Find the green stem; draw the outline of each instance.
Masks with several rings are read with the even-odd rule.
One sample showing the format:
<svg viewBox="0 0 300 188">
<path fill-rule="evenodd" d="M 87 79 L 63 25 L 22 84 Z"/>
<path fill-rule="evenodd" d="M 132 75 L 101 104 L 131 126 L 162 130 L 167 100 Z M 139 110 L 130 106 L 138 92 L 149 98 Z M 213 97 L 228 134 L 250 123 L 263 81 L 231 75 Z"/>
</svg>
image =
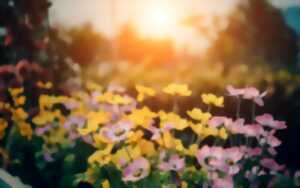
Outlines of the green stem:
<svg viewBox="0 0 300 188">
<path fill-rule="evenodd" d="M 173 107 L 172 111 L 175 113 L 178 113 L 179 112 L 179 108 L 178 101 L 177 97 L 175 95 L 173 103 Z"/>
<path fill-rule="evenodd" d="M 16 126 L 14 123 L 11 129 L 10 129 L 8 134 L 7 136 L 7 140 L 5 145 L 5 149 L 7 152 L 9 156 L 10 152 L 10 151 L 13 140 L 13 135 L 15 134 L 16 130 Z M 6 169 L 8 165 L 7 163 L 9 162 L 4 162 L 4 169 Z M 9 161 L 9 158 L 8 159 Z"/>
</svg>

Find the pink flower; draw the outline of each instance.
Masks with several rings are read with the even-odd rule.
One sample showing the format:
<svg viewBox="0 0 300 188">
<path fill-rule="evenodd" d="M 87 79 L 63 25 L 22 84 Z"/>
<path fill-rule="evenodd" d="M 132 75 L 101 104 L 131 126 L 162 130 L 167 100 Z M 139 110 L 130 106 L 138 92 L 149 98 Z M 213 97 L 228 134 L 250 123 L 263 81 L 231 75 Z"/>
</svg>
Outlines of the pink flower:
<svg viewBox="0 0 300 188">
<path fill-rule="evenodd" d="M 221 147 L 212 147 L 204 146 L 197 152 L 196 157 L 197 159 L 199 164 L 203 167 L 207 169 L 208 171 L 219 170 L 231 175 L 236 174 L 240 169 L 237 163 L 240 159 L 241 160 L 244 154 L 240 148 L 236 147 L 225 149 Z"/>
<path fill-rule="evenodd" d="M 262 98 L 266 96 L 267 92 L 268 91 L 266 91 L 262 93 L 259 92 L 256 88 L 252 87 L 248 87 L 244 89 L 243 97 L 244 99 L 253 100 L 257 105 L 262 106 L 264 105 L 264 103 L 262 99 Z"/>
<path fill-rule="evenodd" d="M 280 145 L 281 145 L 281 141 L 276 137 L 273 135 L 277 132 L 274 130 L 270 131 L 272 132 L 266 132 L 265 135 L 264 134 L 267 144 L 268 144 L 272 147 L 276 147 Z"/>
<path fill-rule="evenodd" d="M 244 94 L 245 90 L 246 89 L 242 89 L 234 88 L 232 85 L 228 85 L 226 88 L 230 96 L 239 96 Z"/>
<path fill-rule="evenodd" d="M 270 158 L 265 158 L 261 160 L 260 163 L 262 166 L 273 171 L 280 171 L 284 169 L 285 167 L 285 165 L 279 165 L 274 159 Z"/>
<path fill-rule="evenodd" d="M 208 122 L 208 125 L 212 127 L 216 128 L 223 125 L 226 127 L 227 125 L 232 124 L 232 119 L 228 118 L 224 116 L 216 116 L 212 117 Z"/>
<path fill-rule="evenodd" d="M 244 129 L 244 124 L 245 120 L 241 118 L 239 119 L 236 120 L 236 121 L 226 124 L 225 125 L 225 126 L 229 132 L 231 132 L 233 134 L 243 134 L 244 132 L 243 133 Z"/>
<path fill-rule="evenodd" d="M 246 125 L 244 126 L 242 131 L 245 136 L 250 137 L 258 137 L 264 133 L 264 130 L 261 125 L 255 124 L 253 125 Z"/>
<path fill-rule="evenodd" d="M 131 122 L 126 121 L 122 121 L 112 125 L 105 126 L 105 127 L 101 129 L 101 134 L 109 140 L 113 142 L 119 142 L 127 138 L 127 134 L 128 134 L 132 127 L 133 126 Z"/>
<path fill-rule="evenodd" d="M 164 162 L 160 163 L 158 168 L 163 171 L 180 171 L 184 168 L 185 164 L 185 162 L 184 158 L 180 158 L 177 154 L 172 154 L 174 155 L 171 155 L 167 162 Z"/>
<path fill-rule="evenodd" d="M 226 149 L 223 155 L 224 165 L 222 170 L 228 174 L 231 175 L 235 174 L 239 172 L 240 168 L 237 164 L 238 161 L 241 160 L 244 155 L 244 154 L 240 148 L 236 147 L 234 147 Z"/>
<path fill-rule="evenodd" d="M 262 151 L 262 149 L 258 147 L 252 148 L 248 148 L 244 146 L 242 146 L 241 149 L 241 151 L 242 149 L 247 157 L 252 157 L 261 155 Z"/>
<path fill-rule="evenodd" d="M 75 126 L 75 128 L 80 127 L 78 128 L 82 128 L 84 125 L 86 121 L 87 120 L 83 117 L 77 116 L 72 116 L 68 117 L 68 118 L 64 124 L 64 128 L 68 129 L 69 130 L 73 127 L 71 126 Z"/>
<path fill-rule="evenodd" d="M 231 176 L 227 176 L 227 177 L 220 179 L 222 178 L 215 179 L 213 182 L 212 188 L 234 188 L 234 185 L 233 180 Z"/>
<path fill-rule="evenodd" d="M 162 128 L 158 128 L 154 126 L 151 125 L 148 129 L 152 134 L 151 140 L 156 140 L 161 138 L 161 134 L 165 132 L 167 132 L 174 128 L 174 126 L 172 124 L 168 123 Z"/>
<path fill-rule="evenodd" d="M 128 182 L 128 181 L 135 182 L 139 180 L 144 178 L 149 175 L 150 169 L 150 164 L 148 160 L 142 157 L 140 158 L 139 158 L 130 163 L 124 170 L 123 173 L 123 181 Z"/>
<path fill-rule="evenodd" d="M 199 164 L 203 167 L 210 171 L 213 170 L 215 170 L 219 164 L 219 163 L 222 159 L 223 152 L 223 148 L 221 147 L 210 147 L 206 145 L 205 145 L 196 153 L 196 157 Z"/>
<path fill-rule="evenodd" d="M 276 129 L 283 129 L 287 128 L 287 127 L 284 121 L 280 121 L 274 120 L 275 119 L 271 116 L 273 115 L 268 114 L 264 114 L 260 116 L 258 116 L 256 117 L 256 121 L 260 124 L 264 126 L 270 127 Z"/>
</svg>

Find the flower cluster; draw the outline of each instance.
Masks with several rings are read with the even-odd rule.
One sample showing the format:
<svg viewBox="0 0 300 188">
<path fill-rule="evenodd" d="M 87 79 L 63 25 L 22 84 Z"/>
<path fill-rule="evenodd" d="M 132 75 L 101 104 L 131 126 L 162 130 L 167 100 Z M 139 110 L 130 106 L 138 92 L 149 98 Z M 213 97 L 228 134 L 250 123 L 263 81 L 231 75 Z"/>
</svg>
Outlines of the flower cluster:
<svg viewBox="0 0 300 188">
<path fill-rule="evenodd" d="M 224 108 L 224 97 L 220 97 L 210 93 L 199 95 L 199 101 L 208 107 L 206 111 L 195 106 L 184 113 L 178 113 L 178 101 L 185 97 L 194 95 L 186 84 L 170 84 L 159 91 L 152 88 L 140 85 L 136 86 L 136 97 L 127 95 L 124 88 L 114 85 L 105 89 L 95 83 L 89 82 L 86 86 L 86 91 L 73 92 L 70 96 L 58 95 L 40 95 L 39 100 L 38 112 L 30 116 L 22 107 L 27 99 L 22 94 L 23 88 L 13 88 L 9 89 L 13 104 L 5 103 L 0 103 L 0 108 L 9 110 L 12 114 L 11 118 L 15 127 L 18 127 L 20 134 L 28 139 L 39 136 L 44 142 L 42 150 L 46 161 L 53 161 L 58 150 L 67 147 L 71 148 L 76 146 L 79 142 L 83 142 L 92 147 L 94 151 L 87 159 L 88 169 L 78 176 L 78 181 L 85 181 L 97 186 L 108 187 L 119 182 L 118 186 L 127 187 L 211 187 L 215 188 L 246 187 L 265 187 L 280 184 L 286 170 L 285 166 L 277 163 L 274 159 L 276 155 L 276 148 L 282 143 L 276 136 L 276 131 L 287 128 L 285 122 L 274 119 L 271 114 L 255 114 L 255 105 L 264 106 L 263 98 L 268 92 L 261 93 L 255 88 L 251 87 L 240 89 L 231 86 L 227 87 L 229 97 L 234 97 L 237 101 L 237 112 L 234 118 L 212 114 L 213 108 Z M 175 99 L 173 111 L 160 110 L 155 112 L 143 103 L 156 95 L 168 95 Z M 239 115 L 242 99 L 249 100 L 253 105 L 252 121 L 248 122 Z M 10 122 L 4 119 L 0 119 L 0 137 L 4 137 Z M 38 82 L 39 87 L 49 88 L 53 86 L 49 83 Z M 300 173 L 295 173 L 296 180 Z"/>
</svg>

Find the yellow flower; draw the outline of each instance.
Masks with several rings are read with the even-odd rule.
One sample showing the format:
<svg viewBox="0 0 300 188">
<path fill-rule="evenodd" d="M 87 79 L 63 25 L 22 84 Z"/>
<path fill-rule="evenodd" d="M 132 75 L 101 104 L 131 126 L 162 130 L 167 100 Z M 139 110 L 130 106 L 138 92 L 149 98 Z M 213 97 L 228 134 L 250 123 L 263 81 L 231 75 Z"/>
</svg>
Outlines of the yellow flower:
<svg viewBox="0 0 300 188">
<path fill-rule="evenodd" d="M 11 112 L 12 108 L 11 110 L 11 105 L 8 103 L 0 102 L 0 109 L 5 110 L 10 110 Z"/>
<path fill-rule="evenodd" d="M 13 98 L 14 102 L 16 106 L 20 106 L 25 104 L 26 98 L 25 96 L 19 96 L 21 97 L 17 97 Z"/>
<path fill-rule="evenodd" d="M 187 111 L 187 113 L 192 119 L 200 121 L 203 123 L 205 123 L 211 118 L 211 114 L 207 112 L 205 113 L 202 112 L 201 109 L 195 108 L 193 110 L 189 111 Z"/>
<path fill-rule="evenodd" d="M 188 149 L 185 149 L 185 154 L 191 156 L 195 156 L 198 150 L 198 145 L 197 144 L 194 144 L 190 145 Z"/>
<path fill-rule="evenodd" d="M 216 136 L 214 137 L 218 136 L 219 133 L 217 128 L 209 127 L 204 127 L 203 130 L 203 136 L 205 137 L 212 136 Z"/>
<path fill-rule="evenodd" d="M 24 92 L 24 88 L 22 87 L 20 88 L 9 88 L 9 91 L 12 97 L 16 97 L 20 94 Z"/>
<path fill-rule="evenodd" d="M 184 84 L 177 84 L 171 83 L 173 84 L 170 84 L 164 88 L 163 87 L 163 92 L 174 96 L 176 95 L 183 96 L 189 96 L 193 93 L 189 90 L 188 85 Z"/>
<path fill-rule="evenodd" d="M 107 123 L 111 120 L 111 114 L 108 112 L 101 111 L 97 112 L 91 111 L 87 116 L 87 124 L 86 128 L 79 128 L 78 131 L 82 136 L 89 134 L 89 133 L 97 131 L 97 130 L 100 126 L 101 125 Z"/>
<path fill-rule="evenodd" d="M 156 153 L 155 147 L 153 143 L 154 142 L 149 141 L 145 139 L 141 139 L 138 143 L 138 144 L 140 148 L 141 154 L 147 156 L 147 157 L 151 157 L 155 155 Z"/>
<path fill-rule="evenodd" d="M 157 115 L 157 114 L 153 112 L 147 107 L 143 107 L 142 109 L 133 109 L 131 113 L 132 114 L 127 115 L 126 117 L 129 121 L 133 122 L 136 126 L 141 126 L 145 128 L 147 128 L 149 127 L 151 122 Z"/>
<path fill-rule="evenodd" d="M 202 124 L 198 123 L 199 124 L 195 124 L 191 122 L 190 121 L 189 125 L 192 130 L 199 136 L 201 136 L 199 137 L 203 136 L 203 134 L 205 130 L 204 131 L 205 128 Z"/>
<path fill-rule="evenodd" d="M 165 131 L 163 134 L 162 138 L 160 138 L 157 140 L 155 141 L 159 142 L 157 143 L 168 149 L 176 149 L 178 151 L 184 151 L 184 147 L 181 140 L 173 137 L 171 133 L 169 131 Z"/>
<path fill-rule="evenodd" d="M 102 188 L 110 188 L 110 184 L 108 180 L 107 179 L 103 181 L 102 184 Z"/>
<path fill-rule="evenodd" d="M 41 95 L 39 98 L 39 106 L 41 110 L 49 109 L 53 107 L 53 105 L 57 104 L 61 104 L 66 103 L 70 100 L 68 97 L 64 96 L 55 96 Z"/>
<path fill-rule="evenodd" d="M 95 98 L 99 102 L 103 102 L 115 105 L 127 105 L 132 103 L 133 102 L 131 98 L 125 96 L 125 97 L 118 94 L 115 94 L 111 92 L 107 92 Z"/>
<path fill-rule="evenodd" d="M 219 137 L 224 140 L 226 140 L 228 138 L 228 134 L 225 128 L 223 126 L 219 131 Z"/>
<path fill-rule="evenodd" d="M 50 123 L 54 121 L 55 119 L 60 117 L 61 115 L 60 110 L 51 111 L 47 111 L 42 110 L 39 114 L 32 119 L 32 122 L 37 125 L 45 125 L 46 123 Z"/>
<path fill-rule="evenodd" d="M 178 130 L 182 130 L 188 127 L 188 121 L 186 119 L 182 118 L 178 115 L 176 113 L 170 112 L 172 113 L 167 113 L 163 111 L 161 111 L 160 110 L 159 115 L 161 122 L 160 124 L 161 128 L 165 128 L 164 127 L 169 125 L 174 126 L 174 128 Z"/>
<path fill-rule="evenodd" d="M 115 153 L 112 156 L 112 161 L 119 169 L 125 162 L 125 164 L 131 161 L 132 160 L 139 158 L 142 154 L 141 155 L 141 150 L 139 146 L 134 146 L 136 147 L 131 146 L 127 146 L 120 149 Z"/>
<path fill-rule="evenodd" d="M 224 105 L 224 97 L 218 97 L 213 94 L 202 94 L 202 100 L 205 104 L 209 105 L 213 105 L 217 107 L 223 107 Z"/>
<path fill-rule="evenodd" d="M 5 119 L 1 119 L 0 117 L 0 140 L 4 137 L 5 133 L 5 129 L 7 128 L 8 124 L 6 120 Z"/>
<path fill-rule="evenodd" d="M 138 92 L 137 100 L 140 102 L 144 101 L 145 97 L 147 96 L 151 97 L 155 96 L 156 92 L 155 90 L 149 87 L 142 86 L 140 85 L 136 85 L 136 89 Z"/>
<path fill-rule="evenodd" d="M 103 89 L 103 87 L 95 82 L 92 81 L 88 81 L 86 84 L 86 88 L 90 91 L 97 91 L 101 92 Z"/>
<path fill-rule="evenodd" d="M 13 109 L 13 120 L 16 121 L 22 121 L 27 119 L 28 115 L 24 110 L 23 108 L 16 108 L 18 109 Z"/>
<path fill-rule="evenodd" d="M 38 81 L 36 85 L 37 85 L 37 87 L 44 89 L 51 89 L 53 86 L 54 85 L 50 82 L 46 82 Z"/>
<path fill-rule="evenodd" d="M 187 182 L 183 181 L 182 180 L 181 187 L 182 188 L 188 188 L 188 186 Z"/>
<path fill-rule="evenodd" d="M 126 142 L 129 143 L 136 143 L 140 141 L 144 134 L 144 132 L 140 130 L 134 132 L 132 131 L 128 133 L 128 138 Z"/>
<path fill-rule="evenodd" d="M 20 134 L 25 137 L 27 137 L 28 140 L 31 140 L 32 138 L 33 131 L 32 130 L 31 125 L 25 122 L 20 122 L 19 125 L 20 130 Z"/>
<path fill-rule="evenodd" d="M 100 150 L 98 150 L 91 155 L 88 159 L 88 163 L 92 164 L 93 163 L 99 163 L 100 165 L 104 165 L 109 163 L 111 160 L 111 152 L 113 148 L 113 144 L 111 144 L 107 145 L 104 149 Z"/>
</svg>

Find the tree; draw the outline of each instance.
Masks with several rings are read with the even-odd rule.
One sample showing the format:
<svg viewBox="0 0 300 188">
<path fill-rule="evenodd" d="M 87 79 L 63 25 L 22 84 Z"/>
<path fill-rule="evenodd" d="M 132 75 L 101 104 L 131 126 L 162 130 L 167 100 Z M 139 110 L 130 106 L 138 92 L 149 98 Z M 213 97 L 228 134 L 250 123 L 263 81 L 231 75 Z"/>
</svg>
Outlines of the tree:
<svg viewBox="0 0 300 188">
<path fill-rule="evenodd" d="M 287 26 L 280 11 L 265 0 L 247 0 L 242 3 L 233 11 L 228 20 L 228 25 L 226 29 L 220 32 L 216 40 L 208 51 L 208 55 L 212 60 L 224 62 L 226 68 L 230 68 L 230 65 L 242 62 L 254 67 L 257 62 L 264 62 L 270 65 L 274 68 L 287 67 L 295 67 L 297 60 L 297 41 L 295 32 Z"/>
<path fill-rule="evenodd" d="M 1 0 L 0 5 L 0 27 L 2 30 L 2 37 L 0 34 L 0 64 L 16 64 L 19 60 L 23 59 L 27 59 L 30 61 L 47 61 L 42 54 L 45 54 L 47 49 L 47 45 L 49 41 L 48 34 L 48 9 L 51 5 L 48 0 Z"/>
</svg>

